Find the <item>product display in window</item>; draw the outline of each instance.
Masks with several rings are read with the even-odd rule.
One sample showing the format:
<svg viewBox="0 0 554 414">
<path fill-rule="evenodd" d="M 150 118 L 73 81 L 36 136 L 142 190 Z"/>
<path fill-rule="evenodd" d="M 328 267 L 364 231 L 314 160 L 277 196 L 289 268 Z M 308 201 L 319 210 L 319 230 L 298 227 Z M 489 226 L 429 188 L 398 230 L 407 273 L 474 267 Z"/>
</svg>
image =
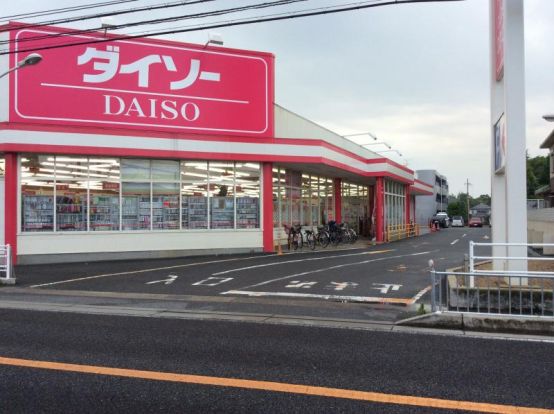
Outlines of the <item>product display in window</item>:
<svg viewBox="0 0 554 414">
<path fill-rule="evenodd" d="M 237 198 L 237 228 L 259 228 L 259 204 L 257 198 L 244 197 L 242 198 Z"/>
<path fill-rule="evenodd" d="M 95 231 L 100 231 L 119 230 L 119 196 L 109 196 L 91 195 L 90 206 L 90 230 Z"/>
<path fill-rule="evenodd" d="M 24 194 L 22 197 L 22 231 L 27 231 L 31 232 L 38 231 L 53 231 L 54 215 L 54 200 L 53 196 L 33 196 Z"/>
<path fill-rule="evenodd" d="M 86 199 L 86 193 L 84 198 L 79 195 L 66 195 L 56 196 L 56 229 L 59 231 L 87 231 Z"/>
<path fill-rule="evenodd" d="M 211 200 L 211 229 L 230 229 L 234 228 L 234 199 L 230 197 L 213 197 Z"/>
<path fill-rule="evenodd" d="M 202 196 L 182 196 L 182 229 L 207 229 L 208 226 L 207 221 L 207 198 Z"/>
<path fill-rule="evenodd" d="M 154 196 L 152 204 L 152 213 L 153 229 L 179 229 L 179 198 L 176 194 L 171 196 Z"/>
</svg>

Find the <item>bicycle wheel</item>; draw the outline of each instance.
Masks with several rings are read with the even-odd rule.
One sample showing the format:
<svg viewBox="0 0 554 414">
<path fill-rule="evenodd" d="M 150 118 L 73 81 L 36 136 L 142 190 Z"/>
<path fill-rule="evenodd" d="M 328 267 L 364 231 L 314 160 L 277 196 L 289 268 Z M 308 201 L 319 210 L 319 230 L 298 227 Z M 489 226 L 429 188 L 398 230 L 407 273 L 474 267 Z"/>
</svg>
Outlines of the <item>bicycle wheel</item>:
<svg viewBox="0 0 554 414">
<path fill-rule="evenodd" d="M 351 242 L 351 236 L 348 230 L 344 230 L 342 231 L 341 240 L 346 244 L 352 243 Z"/>
<path fill-rule="evenodd" d="M 350 239 L 351 244 L 355 243 L 357 241 L 358 237 L 358 236 L 355 230 L 351 229 L 349 229 Z"/>
<path fill-rule="evenodd" d="M 306 234 L 306 242 L 308 246 L 311 250 L 315 250 L 316 244 L 315 236 L 313 232 L 310 232 Z"/>
<path fill-rule="evenodd" d="M 287 242 L 288 249 L 289 251 L 292 250 L 294 243 L 294 234 L 291 230 L 288 235 Z"/>
<path fill-rule="evenodd" d="M 335 246 L 337 246 L 340 242 L 340 236 L 338 232 L 339 231 L 332 231 L 330 234 L 330 242 Z"/>
<path fill-rule="evenodd" d="M 319 231 L 317 238 L 320 245 L 324 248 L 325 248 L 329 245 L 330 239 L 329 233 L 326 231 L 321 231 L 320 233 Z"/>
</svg>

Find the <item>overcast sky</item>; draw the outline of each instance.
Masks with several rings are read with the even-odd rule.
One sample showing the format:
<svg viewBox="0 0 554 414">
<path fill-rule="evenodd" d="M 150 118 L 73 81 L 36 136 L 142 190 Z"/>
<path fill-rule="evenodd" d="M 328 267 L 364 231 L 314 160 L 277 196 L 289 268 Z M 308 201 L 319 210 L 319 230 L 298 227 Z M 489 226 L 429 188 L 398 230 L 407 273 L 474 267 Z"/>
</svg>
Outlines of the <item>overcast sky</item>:
<svg viewBox="0 0 554 414">
<path fill-rule="evenodd" d="M 490 106 L 488 0 L 467 0 L 453 2 L 395 5 L 337 14 L 246 26 L 216 29 L 223 35 L 225 46 L 271 52 L 276 55 L 276 102 L 281 105 L 340 134 L 354 134 L 368 131 L 401 152 L 383 154 L 414 169 L 435 169 L 449 179 L 451 193 L 465 192 L 466 178 L 472 184 L 469 189 L 471 195 L 490 194 Z M 554 37 L 554 0 L 525 0 L 527 145 L 530 155 L 547 155 L 539 146 L 554 126 L 544 121 L 542 115 L 554 112 L 554 56 L 552 44 Z M 260 3 L 265 0 L 218 0 L 198 6 L 123 16 L 113 19 L 116 23 L 230 7 L 240 4 Z M 20 0 L 2 2 L 1 16 L 96 2 L 101 0 Z M 349 3 L 354 0 L 309 0 L 293 5 L 233 16 L 233 18 Z M 207 31 L 171 35 L 170 39 L 205 44 Z M 149 4 L 167 3 L 171 0 L 140 0 L 104 10 L 112 10 Z M 98 26 L 99 20 L 91 22 L 65 24 L 68 28 Z M 230 15 L 223 17 L 211 17 L 201 23 L 231 19 Z M 189 26 L 189 21 L 169 24 L 163 27 Z M 352 139 L 360 143 L 368 142 L 368 137 L 360 136 Z M 385 146 L 371 146 L 375 150 L 385 150 Z M 87 15 L 98 10 L 78 12 Z M 42 19 L 17 19 L 23 21 L 37 21 Z M 137 32 L 136 27 L 124 33 Z"/>
</svg>

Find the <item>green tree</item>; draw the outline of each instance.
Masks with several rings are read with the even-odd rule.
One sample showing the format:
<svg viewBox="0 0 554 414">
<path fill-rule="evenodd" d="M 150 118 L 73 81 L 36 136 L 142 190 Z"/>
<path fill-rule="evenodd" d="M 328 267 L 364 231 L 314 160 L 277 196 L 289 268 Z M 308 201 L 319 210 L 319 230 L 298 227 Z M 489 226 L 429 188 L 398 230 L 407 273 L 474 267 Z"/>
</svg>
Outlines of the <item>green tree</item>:
<svg viewBox="0 0 554 414">
<path fill-rule="evenodd" d="M 455 197 L 455 201 L 451 202 L 448 206 L 447 212 L 450 217 L 455 216 L 462 216 L 465 220 L 467 217 L 467 193 L 460 193 Z M 470 201 L 471 203 L 471 196 Z"/>
<path fill-rule="evenodd" d="M 526 169 L 527 173 L 527 198 L 535 198 L 535 191 L 541 187 L 549 184 L 550 177 L 549 164 L 549 160 L 548 156 L 537 156 L 532 158 L 527 155 Z"/>
<path fill-rule="evenodd" d="M 479 196 L 479 197 L 475 199 L 477 202 L 475 205 L 480 203 L 485 204 L 489 206 L 491 205 L 491 196 L 486 194 L 483 194 Z"/>
</svg>

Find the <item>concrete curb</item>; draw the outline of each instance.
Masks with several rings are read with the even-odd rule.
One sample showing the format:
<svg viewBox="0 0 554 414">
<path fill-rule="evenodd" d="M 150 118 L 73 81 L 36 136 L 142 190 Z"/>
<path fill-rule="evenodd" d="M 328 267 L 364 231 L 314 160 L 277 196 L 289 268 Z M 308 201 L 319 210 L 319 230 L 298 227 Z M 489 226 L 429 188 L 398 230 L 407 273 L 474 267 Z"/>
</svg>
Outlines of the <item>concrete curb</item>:
<svg viewBox="0 0 554 414">
<path fill-rule="evenodd" d="M 478 315 L 463 313 L 458 314 L 437 312 L 429 314 L 422 315 L 406 319 L 396 322 L 396 326 L 406 326 L 420 328 L 451 329 L 476 332 L 505 333 L 528 335 L 537 335 L 554 336 L 554 320 L 551 318 L 529 317 L 516 317 L 509 315 Z"/>
</svg>

